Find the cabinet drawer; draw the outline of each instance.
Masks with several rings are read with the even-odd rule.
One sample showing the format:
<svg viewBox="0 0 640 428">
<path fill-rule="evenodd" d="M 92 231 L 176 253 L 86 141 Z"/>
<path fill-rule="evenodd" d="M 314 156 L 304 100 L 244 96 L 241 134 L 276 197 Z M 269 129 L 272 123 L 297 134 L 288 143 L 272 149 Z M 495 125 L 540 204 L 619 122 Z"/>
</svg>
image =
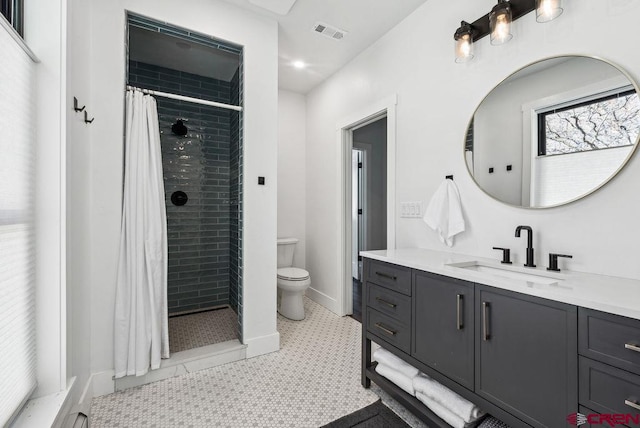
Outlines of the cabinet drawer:
<svg viewBox="0 0 640 428">
<path fill-rule="evenodd" d="M 640 375 L 640 321 L 624 317 L 588 309 L 580 308 L 579 313 L 579 354 L 635 373 Z"/>
<path fill-rule="evenodd" d="M 603 414 L 626 414 L 639 415 L 640 411 L 632 405 L 636 403 L 640 408 L 640 376 L 630 373 L 584 357 L 580 357 L 579 366 L 580 376 L 579 399 L 580 404 Z"/>
<path fill-rule="evenodd" d="M 387 289 L 373 284 L 367 283 L 368 288 L 367 295 L 367 305 L 376 310 L 390 316 L 406 325 L 409 325 L 411 318 L 411 297 Z"/>
<path fill-rule="evenodd" d="M 367 259 L 368 268 L 366 270 L 366 280 L 379 285 L 399 292 L 409 296 L 411 295 L 411 269 L 406 267 L 391 264 L 374 260 Z"/>
<path fill-rule="evenodd" d="M 405 352 L 410 353 L 410 326 L 370 308 L 367 308 L 367 330 L 370 332 L 383 339 L 388 343 Z"/>
</svg>

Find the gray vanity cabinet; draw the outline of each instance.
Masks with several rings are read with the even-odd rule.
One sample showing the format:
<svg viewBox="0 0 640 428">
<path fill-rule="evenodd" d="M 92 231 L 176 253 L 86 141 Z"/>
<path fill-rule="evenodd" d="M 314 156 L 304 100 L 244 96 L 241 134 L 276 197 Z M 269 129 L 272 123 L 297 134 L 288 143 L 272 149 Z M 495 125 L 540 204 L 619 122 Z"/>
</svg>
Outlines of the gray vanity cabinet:
<svg viewBox="0 0 640 428">
<path fill-rule="evenodd" d="M 429 425 L 435 427 L 449 427 L 419 401 L 376 372 L 371 353 L 371 340 L 399 357 L 513 427 L 555 428 L 568 425 L 567 416 L 578 412 L 578 308 L 574 306 L 406 267 L 364 258 L 362 361 L 362 386 L 369 387 L 372 380 Z"/>
<path fill-rule="evenodd" d="M 412 329 L 413 334 L 411 355 L 415 358 L 471 390 L 474 385 L 474 284 L 465 281 L 420 271 L 413 270 L 413 312 Z"/>
<path fill-rule="evenodd" d="M 559 421 L 564 421 L 568 415 L 577 411 L 577 321 L 577 307 L 489 287 L 478 285 L 476 289 L 476 347 L 475 392 L 480 396 L 498 405 L 529 424 L 540 427 L 559 427 Z"/>
</svg>

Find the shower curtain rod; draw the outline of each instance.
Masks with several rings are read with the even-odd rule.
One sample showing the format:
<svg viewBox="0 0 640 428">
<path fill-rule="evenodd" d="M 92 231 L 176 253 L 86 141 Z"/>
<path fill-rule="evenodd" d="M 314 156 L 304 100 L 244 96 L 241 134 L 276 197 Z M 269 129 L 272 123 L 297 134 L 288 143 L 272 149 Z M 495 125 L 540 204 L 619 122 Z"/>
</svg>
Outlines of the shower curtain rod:
<svg viewBox="0 0 640 428">
<path fill-rule="evenodd" d="M 127 84 L 127 89 L 134 90 L 138 90 L 144 93 L 144 94 L 160 96 L 161 97 L 173 99 L 211 106 L 216 107 L 238 111 L 242 111 L 244 109 L 240 106 L 232 105 L 190 97 L 174 94 L 158 91 L 135 87 Z"/>
</svg>

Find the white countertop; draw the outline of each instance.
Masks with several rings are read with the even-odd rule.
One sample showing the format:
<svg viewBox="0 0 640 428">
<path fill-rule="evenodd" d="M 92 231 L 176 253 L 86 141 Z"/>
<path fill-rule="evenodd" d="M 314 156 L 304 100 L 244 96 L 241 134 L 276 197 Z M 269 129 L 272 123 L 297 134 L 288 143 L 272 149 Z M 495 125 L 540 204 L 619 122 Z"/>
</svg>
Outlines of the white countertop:
<svg viewBox="0 0 640 428">
<path fill-rule="evenodd" d="M 451 277 L 552 300 L 624 316 L 640 320 L 640 280 L 563 270 L 558 273 L 552 273 L 558 280 L 549 284 L 521 279 L 506 278 L 499 275 L 450 266 L 448 264 L 478 261 L 487 266 L 502 268 L 500 261 L 496 260 L 423 249 L 396 249 L 392 250 L 364 251 L 359 254 L 364 257 Z M 550 274 L 544 266 L 533 268 L 522 268 L 511 264 L 507 269 L 546 276 Z"/>
</svg>

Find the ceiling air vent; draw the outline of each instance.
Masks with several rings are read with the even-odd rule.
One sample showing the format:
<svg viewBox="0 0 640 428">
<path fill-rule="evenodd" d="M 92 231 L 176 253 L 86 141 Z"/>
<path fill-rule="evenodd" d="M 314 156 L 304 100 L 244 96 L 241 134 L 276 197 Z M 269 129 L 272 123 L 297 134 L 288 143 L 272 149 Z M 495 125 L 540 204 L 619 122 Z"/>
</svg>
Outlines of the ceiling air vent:
<svg viewBox="0 0 640 428">
<path fill-rule="evenodd" d="M 331 26 L 325 23 L 318 22 L 314 25 L 313 30 L 318 33 L 335 40 L 339 40 L 343 39 L 347 32 L 336 27 Z"/>
</svg>

